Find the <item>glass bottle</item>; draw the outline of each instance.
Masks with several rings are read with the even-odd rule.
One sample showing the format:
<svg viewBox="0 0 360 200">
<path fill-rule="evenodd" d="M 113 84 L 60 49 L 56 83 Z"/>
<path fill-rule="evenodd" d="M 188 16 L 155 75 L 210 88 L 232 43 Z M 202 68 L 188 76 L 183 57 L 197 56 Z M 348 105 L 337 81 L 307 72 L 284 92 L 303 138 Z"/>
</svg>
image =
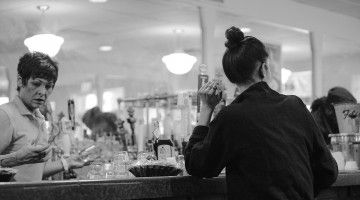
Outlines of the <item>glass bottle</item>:
<svg viewBox="0 0 360 200">
<path fill-rule="evenodd" d="M 202 63 L 199 67 L 198 84 L 198 90 L 205 84 L 208 82 L 209 77 L 207 73 L 207 65 L 203 64 Z M 199 96 L 197 98 L 197 116 L 198 114 L 197 118 L 199 116 L 201 104 Z"/>
<path fill-rule="evenodd" d="M 174 155 L 173 150 L 173 146 L 174 146 L 171 140 L 169 139 L 157 139 L 154 144 L 155 154 L 158 160 L 165 160 L 170 157 L 173 157 Z"/>
</svg>

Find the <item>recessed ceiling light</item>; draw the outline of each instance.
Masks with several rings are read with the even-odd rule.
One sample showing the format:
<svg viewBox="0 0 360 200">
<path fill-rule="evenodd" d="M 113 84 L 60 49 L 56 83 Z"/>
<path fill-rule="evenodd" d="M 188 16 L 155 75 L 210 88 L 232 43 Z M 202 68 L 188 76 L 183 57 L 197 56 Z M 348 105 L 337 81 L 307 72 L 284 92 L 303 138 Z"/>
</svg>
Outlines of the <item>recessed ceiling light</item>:
<svg viewBox="0 0 360 200">
<path fill-rule="evenodd" d="M 106 0 L 89 0 L 89 2 L 94 3 L 104 3 L 108 1 Z"/>
<path fill-rule="evenodd" d="M 177 28 L 173 30 L 174 33 L 179 34 L 180 34 L 184 33 L 184 29 Z"/>
<path fill-rule="evenodd" d="M 101 51 L 107 52 L 105 51 L 111 51 L 112 50 L 112 46 L 103 45 L 105 46 L 100 46 L 99 49 Z"/>
<path fill-rule="evenodd" d="M 240 29 L 243 33 L 247 33 L 251 32 L 251 29 L 247 27 L 241 27 Z"/>
<path fill-rule="evenodd" d="M 37 9 L 43 12 L 44 12 L 48 10 L 49 10 L 50 6 L 48 5 L 39 5 L 38 4 Z"/>
</svg>

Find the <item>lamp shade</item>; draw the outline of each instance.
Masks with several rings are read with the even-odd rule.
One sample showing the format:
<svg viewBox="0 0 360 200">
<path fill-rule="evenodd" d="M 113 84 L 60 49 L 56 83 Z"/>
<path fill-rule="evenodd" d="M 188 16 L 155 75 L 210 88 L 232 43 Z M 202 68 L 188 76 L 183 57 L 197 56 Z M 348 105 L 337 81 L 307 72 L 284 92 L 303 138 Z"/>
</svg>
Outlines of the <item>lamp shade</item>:
<svg viewBox="0 0 360 200">
<path fill-rule="evenodd" d="M 54 57 L 59 51 L 61 47 L 61 46 L 64 42 L 63 38 L 59 36 L 51 34 L 38 34 L 31 37 L 25 39 L 24 42 L 25 46 L 29 49 L 30 53 L 35 51 L 44 53 L 50 56 L 50 57 Z"/>
<path fill-rule="evenodd" d="M 166 67 L 171 73 L 175 74 L 180 75 L 188 73 L 196 62 L 197 61 L 196 57 L 190 55 L 183 52 L 176 52 L 162 57 L 162 60 Z"/>
</svg>

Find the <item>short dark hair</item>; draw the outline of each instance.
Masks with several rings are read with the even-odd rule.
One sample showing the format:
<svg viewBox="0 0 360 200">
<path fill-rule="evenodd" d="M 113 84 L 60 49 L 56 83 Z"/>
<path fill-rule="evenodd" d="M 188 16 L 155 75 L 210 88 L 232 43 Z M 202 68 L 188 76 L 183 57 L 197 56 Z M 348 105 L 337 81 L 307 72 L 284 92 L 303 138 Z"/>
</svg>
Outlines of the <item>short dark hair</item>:
<svg viewBox="0 0 360 200">
<path fill-rule="evenodd" d="M 58 77 L 58 63 L 52 59 L 46 54 L 39 52 L 28 52 L 30 53 L 25 53 L 19 60 L 17 71 L 19 77 L 20 76 L 24 85 L 26 85 L 29 79 L 32 78 L 41 78 L 45 79 L 49 81 L 53 81 L 54 86 L 56 82 Z M 17 91 L 21 90 L 19 89 L 21 88 L 17 87 Z"/>
<path fill-rule="evenodd" d="M 94 117 L 93 126 L 95 126 L 101 123 L 106 123 L 107 125 L 107 131 L 110 131 L 115 132 L 117 129 L 116 120 L 117 122 L 117 117 L 114 113 L 108 112 L 102 112 Z"/>
<path fill-rule="evenodd" d="M 224 54 L 222 61 L 224 72 L 228 79 L 233 83 L 248 83 L 253 81 L 253 74 L 256 67 L 257 61 L 262 63 L 265 62 L 268 56 L 265 46 L 261 41 L 254 37 L 250 36 L 244 36 L 244 33 L 238 28 L 233 26 L 226 30 L 225 35 L 227 39 L 225 45 L 227 48 Z"/>
<path fill-rule="evenodd" d="M 91 129 L 94 123 L 94 120 L 96 116 L 102 113 L 102 112 L 98 106 L 94 107 L 86 111 L 82 117 L 82 120 L 85 125 L 89 128 Z"/>
<path fill-rule="evenodd" d="M 357 103 L 357 101 L 355 97 L 346 89 L 342 87 L 332 87 L 328 92 L 327 97 L 327 101 L 326 101 L 330 106 L 330 104 L 345 103 Z"/>
</svg>

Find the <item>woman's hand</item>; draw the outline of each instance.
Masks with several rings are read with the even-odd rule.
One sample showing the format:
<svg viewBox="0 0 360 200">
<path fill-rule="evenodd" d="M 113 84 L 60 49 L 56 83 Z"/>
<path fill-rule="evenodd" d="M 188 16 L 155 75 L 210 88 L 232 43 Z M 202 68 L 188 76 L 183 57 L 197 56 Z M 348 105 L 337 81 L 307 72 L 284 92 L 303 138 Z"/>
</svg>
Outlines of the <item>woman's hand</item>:
<svg viewBox="0 0 360 200">
<path fill-rule="evenodd" d="M 26 145 L 21 148 L 21 149 L 17 151 L 15 155 L 16 155 L 17 162 L 21 164 L 37 163 L 46 162 L 50 157 L 50 153 L 51 149 L 49 145 L 41 146 L 43 145 Z"/>
<path fill-rule="evenodd" d="M 18 150 L 18 151 L 8 154 L 3 155 L 1 159 L 0 160 L 0 165 L 3 167 L 12 167 L 21 165 L 25 164 L 36 163 L 40 163 L 45 162 L 49 159 L 51 154 L 50 153 L 51 149 L 49 145 L 33 145 L 27 144 L 29 145 L 25 145 Z"/>
<path fill-rule="evenodd" d="M 214 110 L 215 106 L 220 102 L 222 98 L 222 94 L 225 89 L 225 88 L 223 84 L 220 80 L 213 80 L 208 82 L 199 89 L 198 94 L 202 103 L 202 106 L 204 106 L 212 110 Z"/>
<path fill-rule="evenodd" d="M 94 161 L 93 160 L 87 159 L 82 160 L 80 155 L 73 155 L 66 159 L 67 163 L 68 162 L 70 170 L 71 169 L 81 168 L 90 164 Z"/>
<path fill-rule="evenodd" d="M 225 89 L 224 85 L 222 84 L 220 80 L 213 80 L 207 83 L 199 89 L 198 94 L 202 104 L 200 110 L 200 114 L 199 116 L 197 125 L 208 126 L 209 122 L 210 122 L 211 116 L 216 106 L 220 102 L 222 98 L 223 92 Z"/>
</svg>

